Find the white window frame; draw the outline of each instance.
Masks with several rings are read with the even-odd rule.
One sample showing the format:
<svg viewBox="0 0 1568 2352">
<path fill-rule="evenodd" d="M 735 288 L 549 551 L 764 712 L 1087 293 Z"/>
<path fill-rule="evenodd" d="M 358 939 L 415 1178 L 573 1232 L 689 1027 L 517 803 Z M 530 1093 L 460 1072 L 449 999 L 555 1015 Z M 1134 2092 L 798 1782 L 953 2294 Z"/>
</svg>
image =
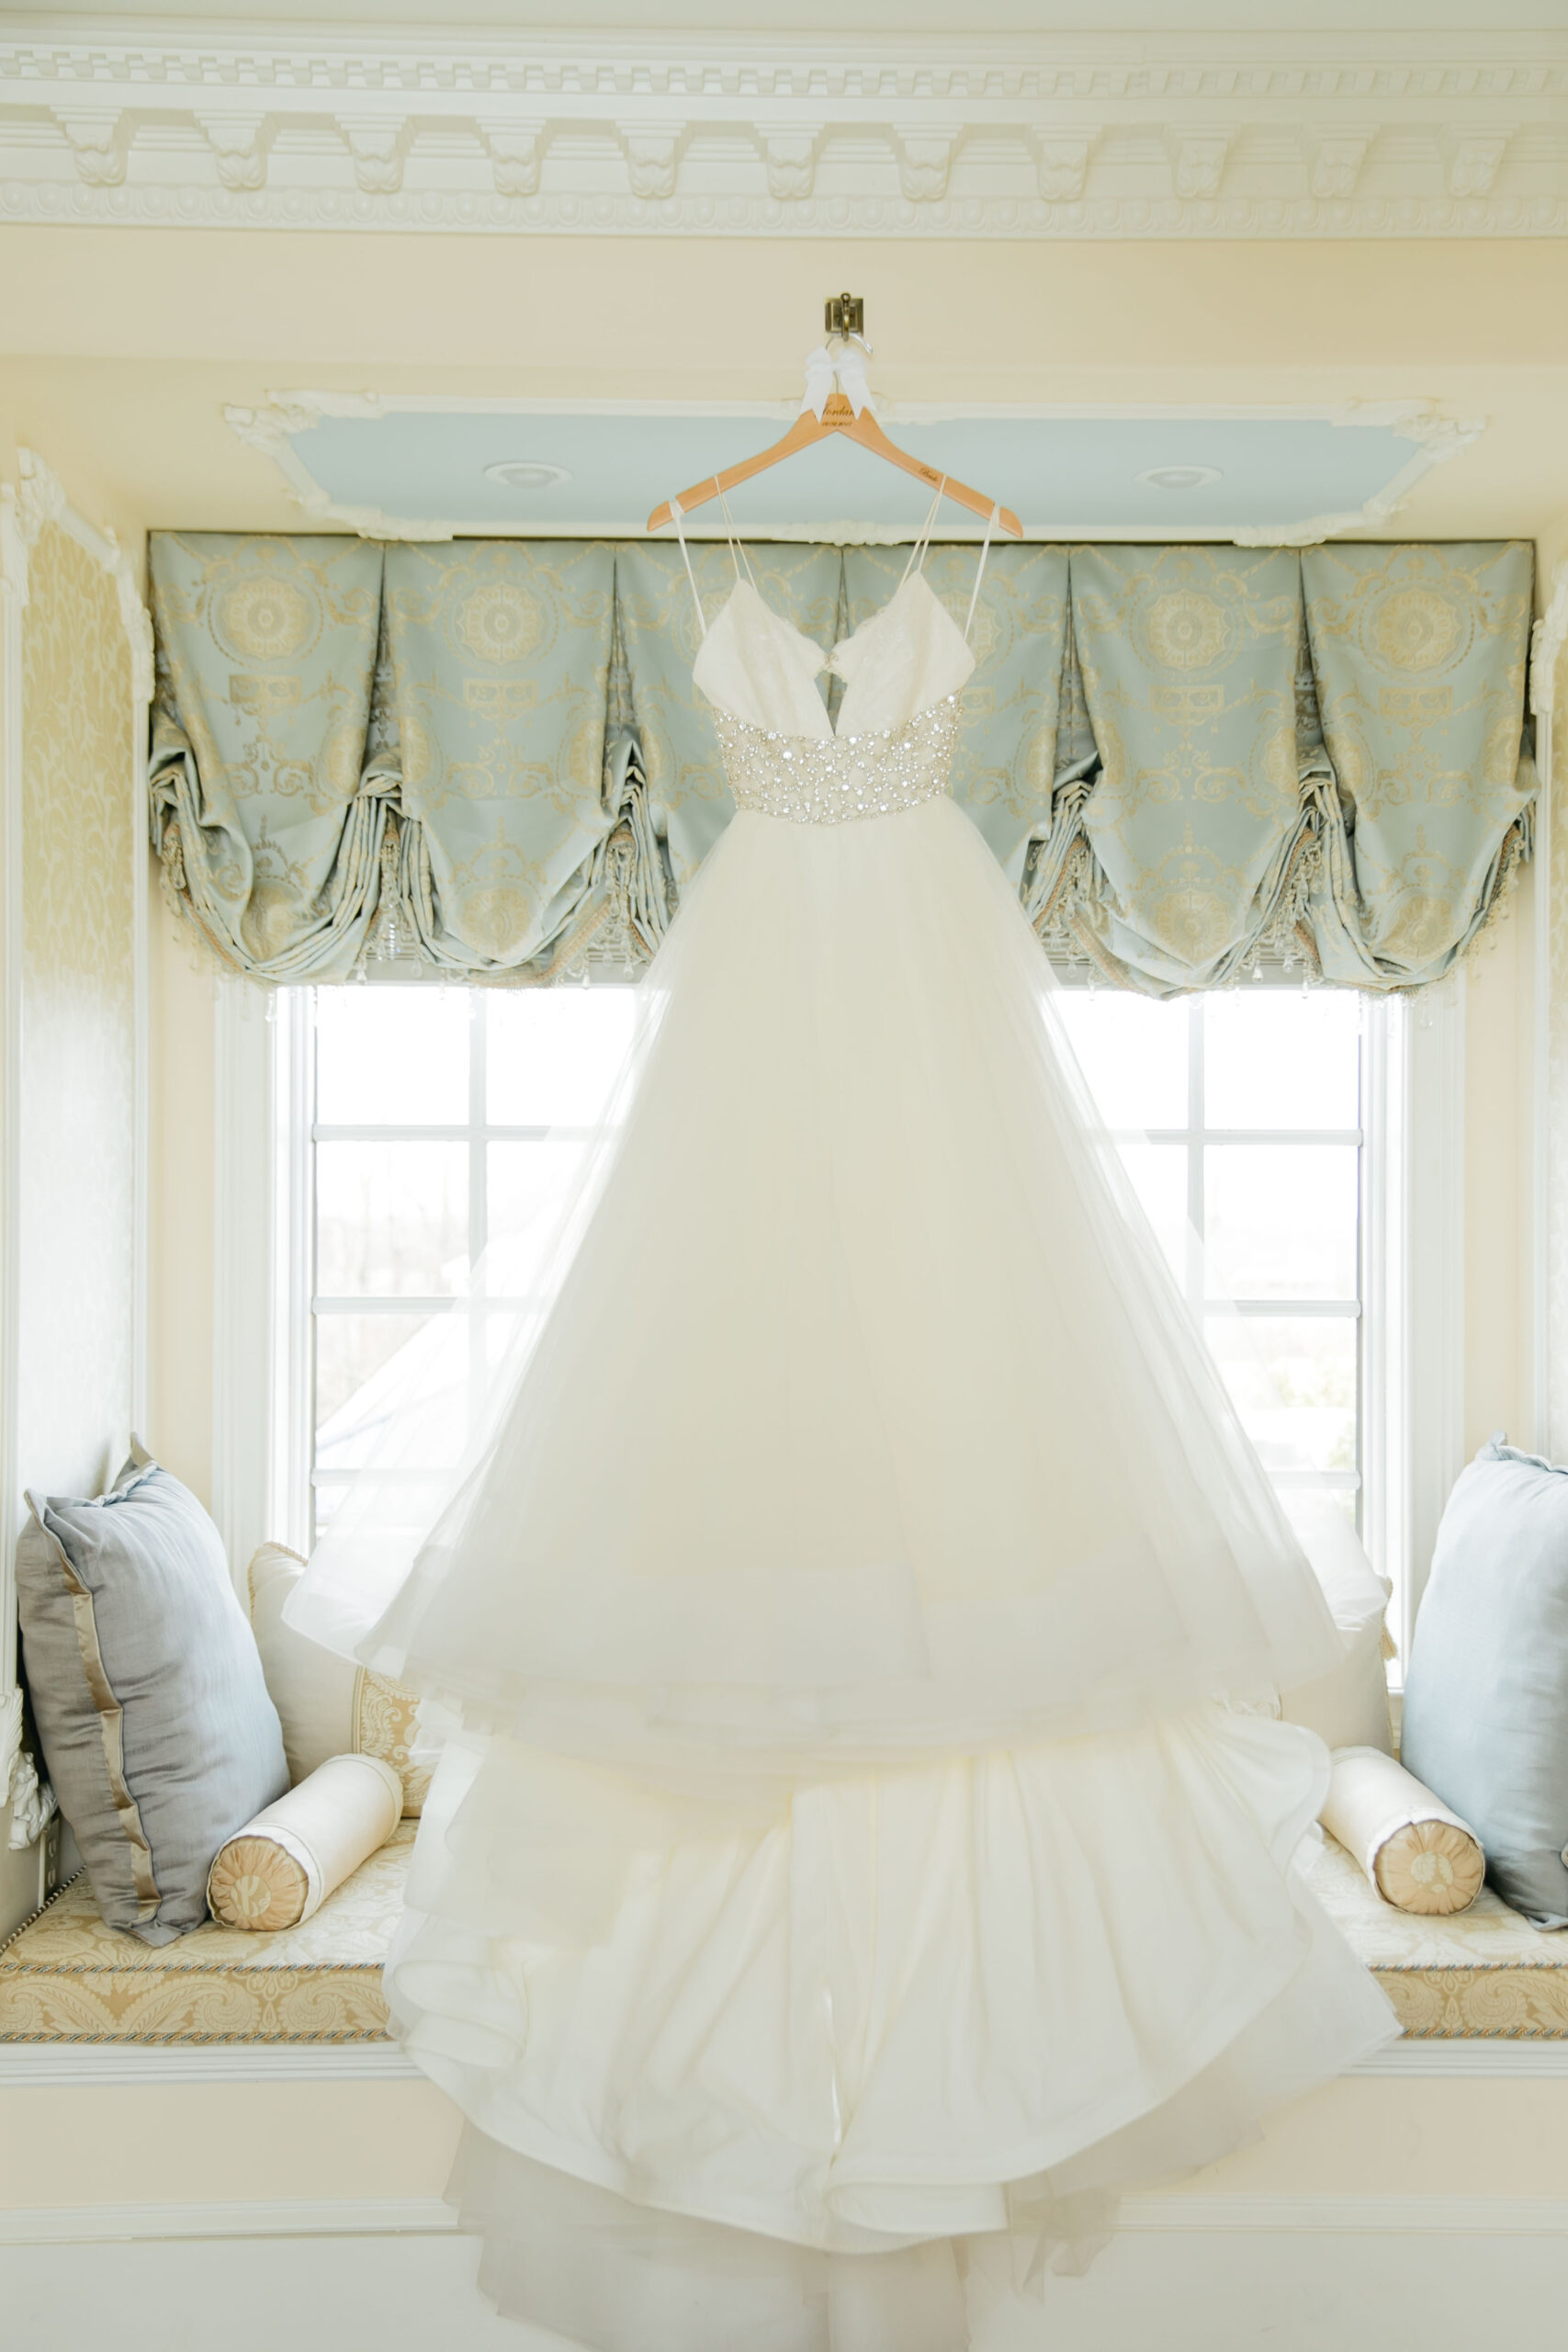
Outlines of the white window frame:
<svg viewBox="0 0 1568 2352">
<path fill-rule="evenodd" d="M 1395 1587 L 1394 1638 L 1404 1657 L 1444 1499 L 1463 1462 L 1464 982 L 1462 971 L 1401 1006 L 1375 1000 L 1369 1009 L 1363 1104 L 1362 1298 L 1368 1330 L 1362 1355 L 1362 1533 L 1374 1565 Z M 310 1542 L 311 1456 L 310 1158 L 312 1099 L 310 1002 L 303 988 L 268 996 L 237 979 L 220 982 L 216 1029 L 218 1098 L 213 1433 L 213 1508 L 239 1581 L 258 1543 L 271 1536 L 302 1552 Z"/>
<path fill-rule="evenodd" d="M 1382 1193 L 1382 1171 L 1387 1159 L 1387 1093 L 1382 1090 L 1373 1094 L 1367 1069 L 1359 1077 L 1361 1124 L 1348 1127 L 1227 1129 L 1210 1125 L 1207 1106 L 1205 1010 L 1213 998 L 1197 992 L 1185 1000 L 1187 1100 L 1185 1121 L 1180 1125 L 1143 1129 L 1126 1138 L 1185 1155 L 1188 1259 L 1181 1280 L 1188 1306 L 1201 1327 L 1212 1312 L 1231 1312 L 1243 1318 L 1326 1319 L 1366 1324 L 1370 1302 L 1382 1299 L 1382 1267 L 1369 1247 L 1375 1226 L 1368 1209 Z M 1356 1148 L 1360 1183 L 1358 1221 L 1359 1262 L 1356 1300 L 1325 1301 L 1310 1297 L 1216 1297 L 1209 1283 L 1201 1238 L 1205 1232 L 1207 1154 L 1238 1146 Z M 1362 1523 L 1379 1515 L 1375 1502 L 1371 1508 L 1367 1432 L 1371 1418 L 1364 1400 L 1368 1353 L 1358 1330 L 1358 1464 L 1351 1474 L 1299 1469 L 1276 1473 L 1280 1487 L 1357 1494 Z M 1372 1001 L 1367 1008 L 1361 1035 L 1385 1039 L 1397 1022 L 1397 1007 Z"/>
</svg>

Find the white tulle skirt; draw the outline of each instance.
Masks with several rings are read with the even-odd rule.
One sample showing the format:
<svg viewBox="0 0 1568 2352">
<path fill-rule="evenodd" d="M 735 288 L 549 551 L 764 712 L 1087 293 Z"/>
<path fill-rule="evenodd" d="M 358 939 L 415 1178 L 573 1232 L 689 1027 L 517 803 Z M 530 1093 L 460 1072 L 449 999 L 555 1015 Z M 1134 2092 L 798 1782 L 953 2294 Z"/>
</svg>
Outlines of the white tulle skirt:
<svg viewBox="0 0 1568 2352">
<path fill-rule="evenodd" d="M 289 1613 L 304 1630 L 456 1709 L 387 1978 L 399 2032 L 470 2120 L 460 2194 L 487 2233 L 486 2278 L 504 2307 L 607 2352 L 958 2352 L 978 2279 L 1009 2292 L 1045 2248 L 1091 2243 L 1111 2195 L 1220 2154 L 1271 2104 L 1332 2074 L 1394 2030 L 1387 2005 L 1314 1909 L 1291 1861 L 1320 1804 L 1326 1759 L 1312 1736 L 1244 1709 L 1337 1663 L 1338 1640 L 1314 1580 L 1184 1308 L 1075 1069 L 1037 944 L 973 826 L 942 797 L 892 816 L 830 828 L 738 815 L 645 981 L 639 1037 L 572 1211 L 507 1325 L 492 1270 L 491 1373 L 475 1385 L 472 1329 L 418 1351 L 381 1453 L 320 1547 Z M 458 1464 L 444 1481 L 409 1474 L 440 1428 Z"/>
</svg>

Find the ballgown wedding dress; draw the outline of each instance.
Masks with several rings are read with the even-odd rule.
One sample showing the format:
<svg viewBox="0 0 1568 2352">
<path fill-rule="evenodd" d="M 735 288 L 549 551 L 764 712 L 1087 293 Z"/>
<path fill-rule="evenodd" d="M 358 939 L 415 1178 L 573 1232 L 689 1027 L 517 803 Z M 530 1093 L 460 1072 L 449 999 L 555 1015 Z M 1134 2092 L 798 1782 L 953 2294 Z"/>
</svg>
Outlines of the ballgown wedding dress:
<svg viewBox="0 0 1568 2352">
<path fill-rule="evenodd" d="M 915 564 L 894 597 L 826 662 L 845 685 L 836 729 L 816 681 L 825 658 L 741 577 L 704 637 L 694 674 L 714 710 L 737 811 L 642 985 L 639 1036 L 536 1317 L 494 1379 L 479 1430 L 432 1521 L 391 1464 L 333 1522 L 290 1608 L 304 1631 L 442 1700 L 459 1714 L 425 1809 L 387 1990 L 403 2045 L 469 2119 L 458 2187 L 502 2307 L 602 2352 L 960 2352 L 983 2305 L 1103 2235 L 1115 2192 L 1211 2160 L 1249 2134 L 1258 2117 L 1392 2036 L 1388 2005 L 1315 1908 L 1292 1861 L 1325 1790 L 1326 1756 L 1311 1734 L 1270 1718 L 1269 1693 L 1330 1669 L 1339 1642 L 1316 1584 L 1176 1290 L 1075 1069 L 1041 951 L 989 851 L 946 790 L 970 647 Z"/>
</svg>

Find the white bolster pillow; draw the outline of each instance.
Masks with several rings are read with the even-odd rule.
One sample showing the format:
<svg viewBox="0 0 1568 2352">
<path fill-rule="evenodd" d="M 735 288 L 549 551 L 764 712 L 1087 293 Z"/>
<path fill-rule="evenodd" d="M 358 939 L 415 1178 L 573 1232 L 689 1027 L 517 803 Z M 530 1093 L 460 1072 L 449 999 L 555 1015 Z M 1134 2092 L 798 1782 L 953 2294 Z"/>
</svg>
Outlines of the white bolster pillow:
<svg viewBox="0 0 1568 2352">
<path fill-rule="evenodd" d="M 1320 1817 L 1325 1827 L 1350 1852 L 1385 1901 L 1406 1912 L 1440 1916 L 1466 1909 L 1482 1888 L 1486 1859 L 1473 1830 L 1393 1758 L 1375 1748 L 1363 1747 L 1339 1749 L 1333 1755 L 1330 1791 Z"/>
<path fill-rule="evenodd" d="M 331 1758 L 226 1841 L 210 1866 L 208 1902 L 214 1918 L 233 1928 L 270 1931 L 299 1926 L 392 1834 L 401 1817 L 404 1792 L 400 1776 L 383 1759 L 358 1753 Z"/>
</svg>

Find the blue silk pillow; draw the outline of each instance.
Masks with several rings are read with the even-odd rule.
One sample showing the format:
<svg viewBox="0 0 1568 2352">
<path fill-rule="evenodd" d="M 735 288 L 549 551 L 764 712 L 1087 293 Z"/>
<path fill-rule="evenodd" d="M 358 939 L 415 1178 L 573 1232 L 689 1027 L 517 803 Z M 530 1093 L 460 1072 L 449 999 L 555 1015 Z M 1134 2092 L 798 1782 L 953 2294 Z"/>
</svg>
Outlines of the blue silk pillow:
<svg viewBox="0 0 1568 2352">
<path fill-rule="evenodd" d="M 32 1516 L 17 1544 L 17 1567 L 24 1664 L 45 1762 L 105 1920 L 151 1944 L 165 1944 L 207 1918 L 207 1874 L 220 1846 L 289 1786 L 278 1716 L 266 1690 L 256 1642 L 231 1582 L 220 1534 L 194 1495 L 133 1444 L 132 1455 L 107 1493 L 94 1500 L 28 1495 Z"/>
<path fill-rule="evenodd" d="M 1489 1877 L 1503 1899 L 1541 1928 L 1568 1927 L 1568 1471 L 1493 1439 L 1461 1474 L 1446 1506 L 1413 1639 L 1404 1699 L 1401 1759 L 1407 1769 L 1472 1825 L 1485 1851 Z"/>
</svg>

